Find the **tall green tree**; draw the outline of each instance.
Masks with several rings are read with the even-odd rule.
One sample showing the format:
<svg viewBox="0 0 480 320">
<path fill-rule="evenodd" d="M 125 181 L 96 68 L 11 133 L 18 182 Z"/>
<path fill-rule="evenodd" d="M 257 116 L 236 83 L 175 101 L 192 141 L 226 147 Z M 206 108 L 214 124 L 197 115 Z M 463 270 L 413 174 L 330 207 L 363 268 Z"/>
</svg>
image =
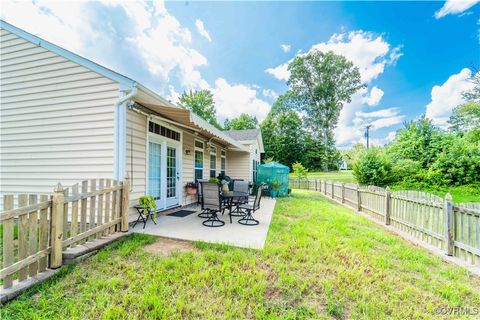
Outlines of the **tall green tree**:
<svg viewBox="0 0 480 320">
<path fill-rule="evenodd" d="M 449 125 L 450 125 L 449 129 L 455 132 L 464 131 L 468 131 L 473 129 L 480 130 L 480 102 L 467 102 L 467 103 L 460 105 L 453 109 L 452 115 L 450 117 L 448 121 Z"/>
<path fill-rule="evenodd" d="M 332 159 L 332 154 L 336 152 L 334 136 L 334 130 L 338 122 L 339 114 L 344 104 L 350 102 L 353 94 L 363 87 L 359 70 L 353 64 L 344 57 L 331 52 L 313 51 L 305 55 L 297 56 L 289 65 L 288 69 L 291 74 L 288 83 L 297 108 L 305 113 L 304 124 L 314 140 L 322 145 L 323 155 L 321 161 L 323 170 L 328 170 L 328 161 Z"/>
<path fill-rule="evenodd" d="M 251 116 L 245 113 L 242 113 L 239 117 L 231 119 L 226 119 L 224 123 L 224 130 L 238 130 L 253 129 L 257 128 L 259 124 L 258 120 L 255 116 Z"/>
<path fill-rule="evenodd" d="M 181 96 L 179 100 L 181 105 L 185 106 L 185 107 L 204 119 L 212 125 L 221 130 L 221 126 L 218 122 L 216 116 L 216 110 L 213 98 L 213 94 L 208 90 L 192 91 L 191 90 L 188 92 L 184 92 Z"/>
</svg>

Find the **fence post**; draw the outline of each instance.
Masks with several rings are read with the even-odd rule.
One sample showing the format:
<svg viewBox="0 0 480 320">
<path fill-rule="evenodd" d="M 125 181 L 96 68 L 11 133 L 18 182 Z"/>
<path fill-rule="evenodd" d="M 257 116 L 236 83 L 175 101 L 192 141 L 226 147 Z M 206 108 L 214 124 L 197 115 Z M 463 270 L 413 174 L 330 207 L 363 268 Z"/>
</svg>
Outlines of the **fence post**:
<svg viewBox="0 0 480 320">
<path fill-rule="evenodd" d="M 390 225 L 391 223 L 390 214 L 391 216 L 390 208 L 391 210 L 391 204 L 390 206 L 391 200 L 391 192 L 389 187 L 387 186 L 385 190 L 385 223 L 386 225 Z"/>
<path fill-rule="evenodd" d="M 342 196 L 341 200 L 341 203 L 345 203 L 345 185 L 343 182 L 341 185 L 341 194 L 342 192 L 341 198 Z"/>
<path fill-rule="evenodd" d="M 452 256 L 453 255 L 454 247 L 454 223 L 452 197 L 450 193 L 447 193 L 445 197 L 444 205 L 445 221 L 445 233 L 446 255 Z"/>
<path fill-rule="evenodd" d="M 323 189 L 325 196 L 327 194 L 326 185 L 326 180 L 323 180 L 323 184 L 324 188 Z"/>
<path fill-rule="evenodd" d="M 121 231 L 124 232 L 128 232 L 128 228 L 129 228 L 128 224 L 129 208 L 129 203 L 130 183 L 129 178 L 130 177 L 126 176 L 123 182 L 122 192 L 122 196 L 121 201 L 122 201 L 121 208 Z"/>
<path fill-rule="evenodd" d="M 331 184 L 331 198 L 334 199 L 334 181 L 332 181 Z"/>
<path fill-rule="evenodd" d="M 361 197 L 360 186 L 357 185 L 357 211 L 361 212 Z"/>
<path fill-rule="evenodd" d="M 315 179 L 315 191 L 318 191 L 318 185 L 317 187 L 318 183 L 318 179 Z"/>
<path fill-rule="evenodd" d="M 50 269 L 55 269 L 61 267 L 62 263 L 62 248 L 63 232 L 64 212 L 64 208 L 65 200 L 64 191 L 62 186 L 59 182 L 54 188 L 54 192 L 52 202 L 51 225 L 51 242 L 50 265 Z"/>
</svg>

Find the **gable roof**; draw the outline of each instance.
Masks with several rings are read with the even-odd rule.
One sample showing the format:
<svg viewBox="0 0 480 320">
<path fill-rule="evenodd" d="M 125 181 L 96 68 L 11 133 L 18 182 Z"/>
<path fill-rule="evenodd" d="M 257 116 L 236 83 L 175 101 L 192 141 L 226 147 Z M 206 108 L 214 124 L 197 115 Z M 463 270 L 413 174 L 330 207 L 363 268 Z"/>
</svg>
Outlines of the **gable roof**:
<svg viewBox="0 0 480 320">
<path fill-rule="evenodd" d="M 247 129 L 243 130 L 234 130 L 222 131 L 234 139 L 238 141 L 247 141 L 256 140 L 258 136 L 260 133 L 260 129 Z"/>
</svg>

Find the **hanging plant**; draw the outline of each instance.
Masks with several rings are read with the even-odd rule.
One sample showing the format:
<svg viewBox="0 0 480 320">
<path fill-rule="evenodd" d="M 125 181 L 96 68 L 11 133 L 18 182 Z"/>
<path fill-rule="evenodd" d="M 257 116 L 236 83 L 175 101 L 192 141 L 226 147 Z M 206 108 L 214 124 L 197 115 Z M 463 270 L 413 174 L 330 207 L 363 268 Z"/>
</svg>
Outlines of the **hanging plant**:
<svg viewBox="0 0 480 320">
<path fill-rule="evenodd" d="M 141 196 L 139 199 L 139 205 L 143 207 L 144 211 L 145 212 L 149 214 L 153 209 L 153 215 L 155 222 L 157 217 L 156 215 L 157 213 L 157 208 L 155 200 L 153 196 Z"/>
</svg>

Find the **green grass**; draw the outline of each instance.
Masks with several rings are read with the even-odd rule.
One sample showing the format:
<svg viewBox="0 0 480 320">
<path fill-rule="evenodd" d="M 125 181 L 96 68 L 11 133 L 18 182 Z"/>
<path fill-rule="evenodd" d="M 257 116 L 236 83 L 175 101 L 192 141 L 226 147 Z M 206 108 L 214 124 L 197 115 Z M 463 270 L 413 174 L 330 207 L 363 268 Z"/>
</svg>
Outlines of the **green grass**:
<svg viewBox="0 0 480 320">
<path fill-rule="evenodd" d="M 311 179 L 318 179 L 335 181 L 342 182 L 346 182 L 344 183 L 350 182 L 355 183 L 356 181 L 351 170 L 344 170 L 346 171 L 342 171 L 320 172 L 309 172 L 308 174 L 308 178 Z M 296 178 L 291 172 L 290 177 L 290 178 L 294 179 Z"/>
<path fill-rule="evenodd" d="M 480 188 L 477 186 L 459 186 L 437 187 L 433 187 L 422 185 L 416 185 L 412 184 L 408 185 L 397 184 L 389 187 L 393 190 L 411 190 L 429 192 L 441 197 L 445 196 L 447 192 L 451 193 L 454 202 L 458 203 L 463 202 L 480 202 Z M 308 172 L 308 179 L 318 179 L 349 183 L 356 183 L 356 180 L 351 170 L 344 171 L 320 172 Z M 295 179 L 296 177 L 292 174 L 290 174 L 290 178 Z"/>
<path fill-rule="evenodd" d="M 433 319 L 435 307 L 480 306 L 480 280 L 461 268 L 451 265 L 387 232 L 363 217 L 310 191 L 294 190 L 290 198 L 278 199 L 265 249 L 259 251 L 196 242 L 196 250 L 181 253 L 177 252 L 166 258 L 143 250 L 144 246 L 155 241 L 154 237 L 143 235 L 133 235 L 110 246 L 76 266 L 64 267 L 58 276 L 31 289 L 16 300 L 2 307 L 0 311 L 0 319 L 186 319 L 190 318 L 207 319 L 313 319 L 350 318 L 365 319 L 403 318 Z"/>
</svg>

